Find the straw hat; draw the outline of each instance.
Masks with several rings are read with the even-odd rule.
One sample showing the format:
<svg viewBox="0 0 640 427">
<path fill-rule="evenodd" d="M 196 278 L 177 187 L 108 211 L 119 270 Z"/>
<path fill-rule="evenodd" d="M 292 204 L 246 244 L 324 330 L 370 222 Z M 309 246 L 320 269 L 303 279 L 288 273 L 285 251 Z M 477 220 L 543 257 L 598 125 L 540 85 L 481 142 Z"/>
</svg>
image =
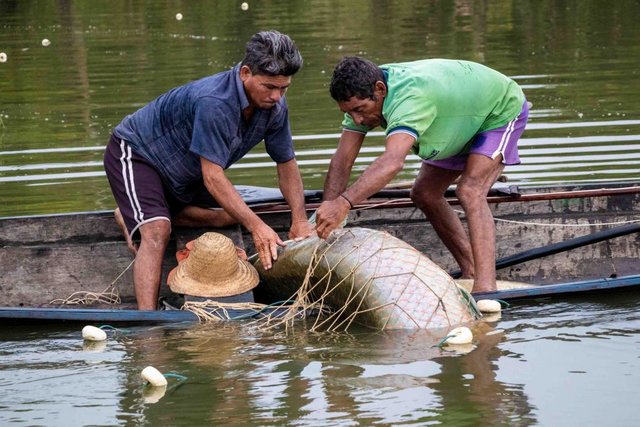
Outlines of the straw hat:
<svg viewBox="0 0 640 427">
<path fill-rule="evenodd" d="M 236 248 L 231 239 L 219 233 L 208 232 L 196 239 L 187 256 L 168 277 L 168 285 L 173 292 L 195 296 L 208 297 L 222 297 L 238 295 L 253 289 L 259 283 L 259 275 L 253 266 L 246 261 L 239 259 Z"/>
</svg>

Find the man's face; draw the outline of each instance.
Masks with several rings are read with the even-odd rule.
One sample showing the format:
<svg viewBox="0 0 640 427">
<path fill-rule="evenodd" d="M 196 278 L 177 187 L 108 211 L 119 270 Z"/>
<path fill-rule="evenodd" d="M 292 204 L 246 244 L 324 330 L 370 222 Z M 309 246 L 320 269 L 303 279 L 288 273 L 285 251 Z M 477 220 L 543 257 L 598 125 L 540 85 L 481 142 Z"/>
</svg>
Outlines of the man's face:
<svg viewBox="0 0 640 427">
<path fill-rule="evenodd" d="M 381 125 L 383 121 L 382 109 L 386 92 L 386 86 L 381 82 L 377 82 L 374 91 L 373 98 L 367 98 L 363 99 L 355 96 L 346 101 L 338 102 L 339 109 L 343 112 L 349 114 L 357 125 L 363 125 L 369 128 L 374 128 Z"/>
<path fill-rule="evenodd" d="M 253 107 L 265 109 L 270 109 L 284 96 L 291 82 L 291 76 L 273 76 L 253 74 L 247 66 L 243 66 L 240 70 L 240 77 L 243 82 L 245 92 L 250 103 Z"/>
</svg>

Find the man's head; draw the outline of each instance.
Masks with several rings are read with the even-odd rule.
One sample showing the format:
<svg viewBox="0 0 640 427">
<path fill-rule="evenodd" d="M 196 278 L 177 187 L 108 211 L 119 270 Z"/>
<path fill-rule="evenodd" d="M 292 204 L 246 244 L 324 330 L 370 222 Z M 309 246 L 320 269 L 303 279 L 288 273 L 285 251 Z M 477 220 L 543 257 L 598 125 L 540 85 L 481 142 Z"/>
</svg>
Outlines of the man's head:
<svg viewBox="0 0 640 427">
<path fill-rule="evenodd" d="M 355 57 L 345 57 L 339 62 L 334 71 L 330 87 L 331 96 L 336 100 L 341 110 L 351 116 L 356 124 L 363 125 L 373 128 L 380 125 L 383 121 L 382 108 L 387 89 L 382 71 L 377 65 L 366 59 Z"/>
<path fill-rule="evenodd" d="M 246 92 L 250 102 L 254 107 L 263 108 L 272 108 L 285 93 L 291 81 L 291 77 L 302 67 L 303 59 L 294 42 L 286 35 L 273 30 L 260 32 L 253 35 L 246 45 L 244 58 L 241 63 L 240 74 Z"/>
</svg>

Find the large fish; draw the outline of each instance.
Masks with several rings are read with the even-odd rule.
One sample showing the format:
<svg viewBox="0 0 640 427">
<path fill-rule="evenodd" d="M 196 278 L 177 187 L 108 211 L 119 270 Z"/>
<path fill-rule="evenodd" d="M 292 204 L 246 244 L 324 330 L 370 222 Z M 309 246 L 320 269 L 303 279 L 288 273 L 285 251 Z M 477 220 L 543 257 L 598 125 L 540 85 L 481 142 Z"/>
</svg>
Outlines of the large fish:
<svg viewBox="0 0 640 427">
<path fill-rule="evenodd" d="M 264 270 L 258 260 L 255 265 L 262 279 L 257 291 L 270 298 L 285 300 L 297 293 L 307 295 L 311 301 L 327 305 L 334 312 L 332 325 L 335 329 L 348 326 L 352 321 L 367 326 L 382 330 L 395 329 L 446 328 L 470 322 L 481 317 L 474 301 L 466 291 L 461 290 L 450 276 L 427 257 L 405 242 L 385 232 L 362 228 L 346 228 L 334 231 L 326 241 L 315 237 L 298 242 L 292 242 L 281 252 L 270 270 Z M 299 288 L 304 285 L 309 292 Z"/>
</svg>

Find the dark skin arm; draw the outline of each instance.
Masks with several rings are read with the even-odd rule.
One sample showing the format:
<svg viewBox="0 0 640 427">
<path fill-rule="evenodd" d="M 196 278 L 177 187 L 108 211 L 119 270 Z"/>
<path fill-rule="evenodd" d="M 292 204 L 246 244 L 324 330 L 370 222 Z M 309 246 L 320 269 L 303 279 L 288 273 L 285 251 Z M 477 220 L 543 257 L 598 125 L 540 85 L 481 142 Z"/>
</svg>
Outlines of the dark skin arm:
<svg viewBox="0 0 640 427">
<path fill-rule="evenodd" d="M 273 261 L 277 259 L 277 246 L 286 246 L 274 230 L 266 224 L 248 207 L 224 173 L 224 168 L 201 157 L 201 164 L 204 182 L 207 189 L 224 210 L 251 232 L 261 262 L 265 269 L 270 269 Z"/>
<path fill-rule="evenodd" d="M 296 160 L 293 159 L 287 162 L 277 164 L 277 169 L 280 189 L 291 210 L 291 227 L 288 235 L 290 239 L 298 239 L 307 237 L 315 232 L 313 225 L 307 219 L 303 189 L 303 184 L 299 169 Z"/>
<path fill-rule="evenodd" d="M 344 197 L 326 198 L 316 212 L 317 221 L 316 230 L 321 238 L 326 239 L 329 235 L 346 217 L 350 208 L 349 201 L 354 205 L 371 196 L 388 184 L 403 168 L 406 157 L 415 141 L 412 136 L 402 133 L 398 133 L 389 137 L 386 142 L 385 152 L 372 163 L 364 172 L 357 181 L 340 194 Z M 338 157 L 341 148 L 340 146 L 331 162 L 333 164 L 335 159 L 337 170 L 343 171 L 348 161 L 352 167 L 354 159 L 345 156 L 352 151 L 346 149 L 340 155 L 346 157 Z M 333 176 L 336 181 L 324 186 L 336 192 L 340 190 L 340 180 L 344 178 L 340 173 Z M 344 144 L 341 137 L 340 145 Z"/>
<path fill-rule="evenodd" d="M 353 165 L 362 146 L 365 135 L 358 132 L 343 130 L 337 149 L 331 159 L 324 187 L 323 199 L 326 201 L 336 199 L 347 187 Z"/>
</svg>

